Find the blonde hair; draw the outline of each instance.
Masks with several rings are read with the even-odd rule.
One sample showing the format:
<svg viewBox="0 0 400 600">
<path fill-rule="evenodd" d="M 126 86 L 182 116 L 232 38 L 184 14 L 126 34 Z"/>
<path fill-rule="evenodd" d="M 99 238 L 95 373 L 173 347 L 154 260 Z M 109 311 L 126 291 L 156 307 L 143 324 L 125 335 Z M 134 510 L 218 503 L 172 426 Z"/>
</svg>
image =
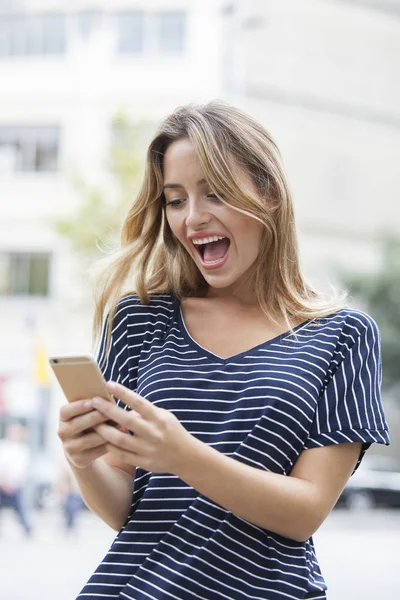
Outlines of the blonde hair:
<svg viewBox="0 0 400 600">
<path fill-rule="evenodd" d="M 163 208 L 163 159 L 169 145 L 179 139 L 188 138 L 195 148 L 207 182 L 220 199 L 236 209 L 257 219 L 264 227 L 259 256 L 252 269 L 257 298 L 264 313 L 273 320 L 280 316 L 291 329 L 294 322 L 326 316 L 343 307 L 343 296 L 326 297 L 316 291 L 304 280 L 300 268 L 293 205 L 278 148 L 269 133 L 258 122 L 241 110 L 221 101 L 214 101 L 201 106 L 190 105 L 178 108 L 162 122 L 148 148 L 144 177 L 141 188 L 128 213 L 122 228 L 120 249 L 100 276 L 94 321 L 94 334 L 98 339 L 107 309 L 110 313 L 109 338 L 118 300 L 129 289 L 134 290 L 143 303 L 148 303 L 150 294 L 157 292 L 168 292 L 180 299 L 189 296 L 205 296 L 207 284 L 190 255 L 170 231 Z M 250 178 L 257 193 L 253 194 L 250 189 L 243 190 L 234 175 L 239 169 Z"/>
</svg>

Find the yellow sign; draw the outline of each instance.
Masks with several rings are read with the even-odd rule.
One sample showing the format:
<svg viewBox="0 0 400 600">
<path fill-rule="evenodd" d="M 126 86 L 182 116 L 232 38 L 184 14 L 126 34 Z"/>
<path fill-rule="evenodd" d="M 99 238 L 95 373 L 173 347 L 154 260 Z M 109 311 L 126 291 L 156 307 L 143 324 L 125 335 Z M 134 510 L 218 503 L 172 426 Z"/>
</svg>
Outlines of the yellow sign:
<svg viewBox="0 0 400 600">
<path fill-rule="evenodd" d="M 43 345 L 41 341 L 37 341 L 35 349 L 35 354 L 34 375 L 36 383 L 41 387 L 49 387 L 50 383 L 48 363 L 48 358 Z"/>
</svg>

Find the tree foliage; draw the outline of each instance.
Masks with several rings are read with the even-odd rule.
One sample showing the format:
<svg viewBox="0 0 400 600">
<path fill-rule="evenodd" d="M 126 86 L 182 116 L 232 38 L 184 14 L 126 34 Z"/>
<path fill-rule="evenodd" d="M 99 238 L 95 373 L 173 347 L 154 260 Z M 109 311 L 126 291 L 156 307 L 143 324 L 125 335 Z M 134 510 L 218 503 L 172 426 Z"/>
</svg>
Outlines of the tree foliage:
<svg viewBox="0 0 400 600">
<path fill-rule="evenodd" d="M 55 225 L 57 232 L 68 240 L 75 255 L 86 264 L 90 263 L 101 257 L 102 253 L 116 246 L 120 232 L 122 222 L 137 191 L 139 186 L 144 166 L 144 156 L 147 139 L 151 130 L 151 124 L 144 122 L 133 125 L 123 114 L 119 114 L 113 119 L 112 128 L 112 140 L 110 145 L 109 156 L 110 185 L 101 187 L 91 187 L 81 181 L 74 184 L 80 197 L 81 201 L 77 210 L 57 221 Z"/>
<path fill-rule="evenodd" d="M 382 241 L 381 252 L 381 266 L 378 272 L 366 274 L 347 275 L 343 278 L 351 293 L 362 301 L 369 313 L 376 321 L 381 332 L 383 365 L 383 384 L 386 389 L 400 387 L 400 238 L 393 236 L 388 236 Z"/>
</svg>

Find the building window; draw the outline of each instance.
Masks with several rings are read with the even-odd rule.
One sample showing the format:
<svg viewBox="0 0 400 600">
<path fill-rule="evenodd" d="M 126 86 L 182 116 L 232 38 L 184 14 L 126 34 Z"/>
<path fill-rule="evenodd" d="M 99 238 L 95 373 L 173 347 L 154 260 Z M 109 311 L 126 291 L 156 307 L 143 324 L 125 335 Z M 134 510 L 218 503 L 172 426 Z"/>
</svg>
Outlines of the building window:
<svg viewBox="0 0 400 600">
<path fill-rule="evenodd" d="M 144 12 L 133 11 L 131 12 L 123 12 L 118 14 L 118 52 L 122 54 L 139 54 L 143 52 L 144 30 L 143 32 L 144 18 Z"/>
<path fill-rule="evenodd" d="M 5 253 L 0 251 L 0 294 L 7 296 L 39 296 L 44 297 L 48 296 L 49 288 L 50 254 L 46 253 L 13 252 Z"/>
<path fill-rule="evenodd" d="M 6 57 L 13 56 L 17 57 L 26 56 L 61 55 L 66 52 L 66 21 L 64 15 L 54 14 L 42 14 L 25 16 L 21 15 L 11 16 L 0 16 L 0 57 Z"/>
<path fill-rule="evenodd" d="M 102 19 L 102 13 L 98 11 L 90 10 L 85 10 L 81 12 L 77 15 L 78 23 L 78 30 L 81 37 L 86 40 L 98 29 L 101 27 Z"/>
<path fill-rule="evenodd" d="M 157 55 L 180 54 L 184 52 L 185 48 L 186 26 L 186 14 L 180 11 L 158 12 L 130 11 L 132 12 L 120 12 L 117 17 L 117 50 L 119 54 L 136 55 L 144 54 L 149 55 Z"/>
<path fill-rule="evenodd" d="M 160 12 L 155 15 L 158 21 L 158 49 L 159 53 L 180 53 L 184 52 L 186 21 L 186 15 L 182 12 Z"/>
<path fill-rule="evenodd" d="M 55 126 L 26 126 L 0 125 L 0 174 L 18 172 L 54 172 L 57 167 L 57 162 L 59 146 L 59 127 Z"/>
</svg>

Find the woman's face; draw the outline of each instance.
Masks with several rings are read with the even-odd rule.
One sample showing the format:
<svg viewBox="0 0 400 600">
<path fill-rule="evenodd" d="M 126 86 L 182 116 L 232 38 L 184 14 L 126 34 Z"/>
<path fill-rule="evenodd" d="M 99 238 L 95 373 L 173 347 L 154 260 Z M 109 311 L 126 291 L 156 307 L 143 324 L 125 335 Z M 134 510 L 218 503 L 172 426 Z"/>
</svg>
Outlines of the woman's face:
<svg viewBox="0 0 400 600">
<path fill-rule="evenodd" d="M 254 218 L 243 214 L 218 200 L 206 180 L 193 145 L 186 137 L 172 143 L 167 149 L 164 159 L 164 192 L 166 203 L 166 218 L 173 234 L 187 250 L 210 287 L 226 292 L 234 292 L 258 257 L 263 229 L 262 224 Z M 255 188 L 242 173 L 236 174 L 242 187 L 256 193 Z"/>
</svg>

